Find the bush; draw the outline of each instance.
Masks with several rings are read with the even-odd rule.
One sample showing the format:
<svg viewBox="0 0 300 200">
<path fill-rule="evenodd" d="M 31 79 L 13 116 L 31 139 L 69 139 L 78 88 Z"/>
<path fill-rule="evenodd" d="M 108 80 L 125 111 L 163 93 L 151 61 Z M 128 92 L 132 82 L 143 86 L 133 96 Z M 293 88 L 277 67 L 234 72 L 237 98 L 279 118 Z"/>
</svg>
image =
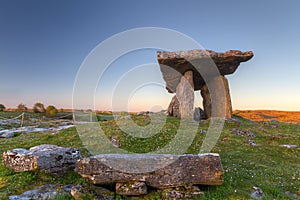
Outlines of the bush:
<svg viewBox="0 0 300 200">
<path fill-rule="evenodd" d="M 41 103 L 35 103 L 33 109 L 34 112 L 37 113 L 44 113 L 46 111 L 44 105 Z"/>
<path fill-rule="evenodd" d="M 46 115 L 49 116 L 53 116 L 57 114 L 58 112 L 58 110 L 53 106 L 51 105 L 47 107 L 46 110 Z"/>
<path fill-rule="evenodd" d="M 25 104 L 20 103 L 17 108 L 19 112 L 20 111 L 24 111 L 23 112 L 25 111 L 25 113 L 28 109 Z"/>
<path fill-rule="evenodd" d="M 2 104 L 0 104 L 0 111 L 3 111 L 5 108 L 6 107 Z"/>
</svg>

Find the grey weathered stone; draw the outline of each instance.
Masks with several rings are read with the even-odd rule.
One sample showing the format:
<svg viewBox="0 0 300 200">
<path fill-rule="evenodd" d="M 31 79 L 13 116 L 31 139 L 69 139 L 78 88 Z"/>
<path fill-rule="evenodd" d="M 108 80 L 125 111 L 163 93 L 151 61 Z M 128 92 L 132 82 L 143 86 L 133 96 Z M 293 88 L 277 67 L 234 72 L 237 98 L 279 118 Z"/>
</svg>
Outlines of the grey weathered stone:
<svg viewBox="0 0 300 200">
<path fill-rule="evenodd" d="M 168 107 L 167 112 L 168 116 L 180 117 L 179 106 L 179 102 L 176 96 L 177 95 L 174 95 Z"/>
<path fill-rule="evenodd" d="M 256 137 L 255 134 L 249 131 L 241 130 L 242 129 L 233 128 L 231 131 L 231 133 L 236 135 L 243 136 L 252 137 Z"/>
<path fill-rule="evenodd" d="M 162 189 L 173 187 L 199 184 L 208 185 L 221 185 L 223 182 L 223 171 L 219 155 L 218 154 L 180 155 L 152 154 L 103 154 L 88 158 L 84 158 L 77 161 L 75 171 L 85 178 L 89 179 L 95 184 L 100 184 L 130 182 L 137 181 L 144 182 L 149 186 Z M 134 173 L 137 163 L 146 165 L 153 162 L 157 163 L 155 171 L 139 172 Z M 111 164 L 113 163 L 119 169 L 114 169 Z M 133 171 L 125 171 L 128 169 Z"/>
<path fill-rule="evenodd" d="M 227 118 L 231 118 L 232 112 L 232 108 L 230 95 L 228 81 L 224 76 L 219 76 L 211 79 L 208 83 L 209 84 L 204 84 L 201 88 L 201 95 L 203 99 L 203 107 L 205 112 L 205 116 L 208 118 L 215 117 Z"/>
<path fill-rule="evenodd" d="M 297 146 L 298 145 L 288 144 L 282 144 L 284 145 L 279 145 L 280 147 L 287 148 L 296 148 Z"/>
<path fill-rule="evenodd" d="M 2 130 L 4 131 L 0 131 L 0 138 L 10 138 L 14 137 L 14 133 L 8 130 Z"/>
<path fill-rule="evenodd" d="M 263 192 L 261 188 L 254 186 L 253 185 L 253 190 L 254 188 L 255 192 L 252 192 L 250 196 L 251 198 L 252 199 L 257 200 L 262 199 L 264 195 L 263 196 Z"/>
<path fill-rule="evenodd" d="M 186 186 L 184 187 L 180 187 L 172 188 L 164 190 L 165 195 L 165 199 L 170 199 L 174 200 L 181 199 L 194 199 L 197 197 L 204 195 L 205 194 L 201 191 L 200 191 L 199 187 L 195 186 Z"/>
<path fill-rule="evenodd" d="M 191 119 L 193 119 L 194 103 L 194 90 L 193 75 L 193 71 L 190 70 L 185 72 L 176 88 L 176 95 L 179 102 L 179 110 L 180 118 Z"/>
<path fill-rule="evenodd" d="M 122 195 L 129 195 L 127 196 L 136 195 L 142 195 L 147 194 L 147 187 L 145 183 L 144 182 L 140 182 L 134 181 L 136 182 L 122 183 L 116 183 L 116 193 Z"/>
<path fill-rule="evenodd" d="M 24 149 L 16 149 L 5 151 L 3 154 L 3 161 L 2 159 L 3 164 L 17 172 L 41 170 L 45 172 L 53 174 L 57 174 L 57 175 L 66 173 L 69 169 L 74 169 L 76 161 L 81 158 L 81 154 L 77 148 L 66 148 L 53 145 L 43 144 L 45 145 L 41 145 L 33 147 L 28 150 Z"/>
<path fill-rule="evenodd" d="M 79 200 L 86 199 L 87 197 L 87 196 L 91 197 L 95 197 L 92 199 L 99 200 L 113 200 L 115 196 L 115 193 L 105 188 L 99 186 L 89 185 L 76 185 L 72 187 L 70 192 L 71 194 L 75 200 Z"/>
<path fill-rule="evenodd" d="M 58 195 L 64 194 L 68 194 L 70 191 L 73 185 L 63 185 L 53 184 L 49 184 L 47 185 L 39 186 L 35 188 L 32 190 L 27 191 L 20 195 L 9 196 L 9 200 L 32 200 L 30 199 L 39 200 L 47 200 L 55 198 Z"/>
<path fill-rule="evenodd" d="M 204 111 L 199 107 L 196 107 L 194 110 L 194 119 L 195 121 L 199 121 L 203 119 L 207 119 L 206 118 Z"/>
</svg>

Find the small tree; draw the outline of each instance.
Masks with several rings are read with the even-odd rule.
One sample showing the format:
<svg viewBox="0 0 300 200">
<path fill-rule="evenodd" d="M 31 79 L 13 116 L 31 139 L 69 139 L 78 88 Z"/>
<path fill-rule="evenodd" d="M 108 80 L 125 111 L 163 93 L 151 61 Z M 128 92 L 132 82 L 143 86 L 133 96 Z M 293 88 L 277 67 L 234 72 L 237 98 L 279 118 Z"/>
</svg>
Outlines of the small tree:
<svg viewBox="0 0 300 200">
<path fill-rule="evenodd" d="M 0 104 L 0 111 L 3 111 L 5 108 L 6 107 L 2 104 Z"/>
<path fill-rule="evenodd" d="M 25 104 L 20 103 L 17 108 L 19 111 L 26 112 L 28 109 Z"/>
<path fill-rule="evenodd" d="M 51 105 L 47 107 L 46 110 L 46 115 L 49 116 L 53 116 L 57 114 L 58 112 L 58 110 L 53 106 Z"/>
<path fill-rule="evenodd" d="M 37 113 L 44 113 L 46 111 L 44 105 L 43 104 L 38 102 L 39 103 L 35 103 L 33 109 L 34 112 Z"/>
</svg>

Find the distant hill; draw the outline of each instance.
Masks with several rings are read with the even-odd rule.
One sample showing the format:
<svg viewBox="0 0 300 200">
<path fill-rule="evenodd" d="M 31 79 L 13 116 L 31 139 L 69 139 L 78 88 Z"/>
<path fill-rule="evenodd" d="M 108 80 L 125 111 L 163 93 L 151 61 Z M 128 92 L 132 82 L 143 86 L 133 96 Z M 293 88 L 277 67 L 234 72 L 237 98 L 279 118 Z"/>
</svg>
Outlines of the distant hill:
<svg viewBox="0 0 300 200">
<path fill-rule="evenodd" d="M 297 124 L 300 123 L 300 112 L 296 111 L 286 111 L 266 110 L 236 110 L 232 112 L 235 115 L 240 116 L 247 119 L 255 121 L 270 121 L 275 120 L 281 122 L 285 122 Z"/>
</svg>

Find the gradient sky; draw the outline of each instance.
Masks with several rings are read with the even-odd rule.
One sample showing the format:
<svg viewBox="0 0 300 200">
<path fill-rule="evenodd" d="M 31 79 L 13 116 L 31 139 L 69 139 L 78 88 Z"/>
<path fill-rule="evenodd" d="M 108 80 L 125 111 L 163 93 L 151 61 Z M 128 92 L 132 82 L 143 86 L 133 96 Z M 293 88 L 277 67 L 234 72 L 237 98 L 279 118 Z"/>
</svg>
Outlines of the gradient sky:
<svg viewBox="0 0 300 200">
<path fill-rule="evenodd" d="M 194 39 L 205 48 L 221 52 L 231 49 L 246 51 L 251 50 L 255 55 L 253 59 L 241 65 L 233 75 L 228 76 L 234 109 L 257 109 L 300 110 L 300 95 L 299 91 L 300 81 L 300 63 L 299 59 L 300 49 L 300 1 L 296 0 L 283 1 L 269 0 L 259 0 L 249 1 L 231 0 L 227 1 L 217 0 L 210 1 L 194 0 L 135 1 L 131 0 L 125 1 L 110 1 L 48 0 L 0 0 L 0 102 L 7 107 L 16 107 L 21 101 L 31 108 L 35 102 L 41 102 L 47 105 L 52 104 L 57 107 L 71 108 L 73 85 L 80 66 L 86 57 L 98 44 L 114 34 L 134 28 L 147 27 L 160 27 L 172 29 L 183 33 Z M 106 75 L 99 83 L 96 93 L 97 109 L 109 110 L 113 86 L 125 72 L 139 65 L 150 63 L 157 63 L 154 49 L 133 53 L 122 59 L 116 61 Z M 149 110 L 151 106 L 158 105 L 165 108 L 168 104 L 172 96 L 159 86 L 141 88 L 132 97 L 128 106 L 132 110 Z M 153 73 L 163 82 L 158 67 L 153 64 Z M 200 99 L 197 104 L 201 105 Z"/>
</svg>

